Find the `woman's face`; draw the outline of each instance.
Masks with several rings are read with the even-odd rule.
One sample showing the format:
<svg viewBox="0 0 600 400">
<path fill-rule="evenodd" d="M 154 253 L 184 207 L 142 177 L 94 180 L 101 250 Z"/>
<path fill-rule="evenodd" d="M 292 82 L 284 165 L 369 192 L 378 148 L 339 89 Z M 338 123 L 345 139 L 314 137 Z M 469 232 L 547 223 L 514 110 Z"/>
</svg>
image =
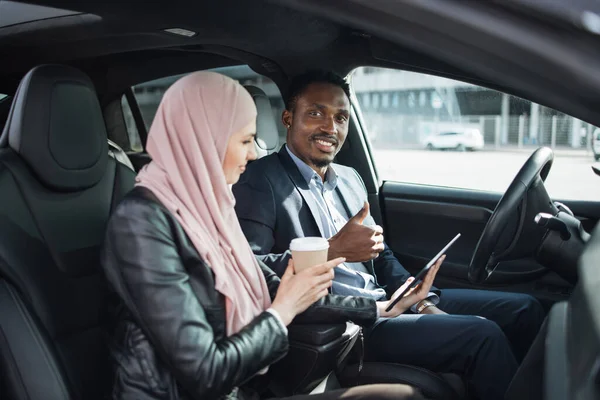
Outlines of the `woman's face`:
<svg viewBox="0 0 600 400">
<path fill-rule="evenodd" d="M 256 159 L 254 140 L 256 133 L 256 121 L 254 118 L 249 124 L 231 136 L 229 140 L 228 145 L 223 163 L 223 169 L 226 179 L 227 184 L 235 184 L 239 179 L 240 175 L 244 172 L 248 161 Z"/>
</svg>

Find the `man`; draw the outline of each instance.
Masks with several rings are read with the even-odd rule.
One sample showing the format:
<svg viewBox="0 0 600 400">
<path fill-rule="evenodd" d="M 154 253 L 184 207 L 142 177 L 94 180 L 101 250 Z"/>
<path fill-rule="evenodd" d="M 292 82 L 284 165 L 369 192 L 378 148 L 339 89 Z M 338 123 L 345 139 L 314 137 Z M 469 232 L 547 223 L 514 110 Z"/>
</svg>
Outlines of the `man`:
<svg viewBox="0 0 600 400">
<path fill-rule="evenodd" d="M 289 88 L 282 119 L 287 131 L 287 143 L 279 152 L 253 162 L 233 189 L 236 200 L 236 210 L 243 230 L 255 254 L 280 275 L 285 271 L 290 255 L 288 248 L 291 240 L 296 237 L 319 236 L 329 238 L 329 259 L 343 255 L 348 261 L 337 269 L 331 292 L 344 295 L 362 295 L 385 301 L 410 276 L 383 241 L 383 228 L 376 226 L 369 212 L 366 190 L 360 177 L 354 169 L 333 163 L 334 157 L 346 139 L 350 112 L 349 87 L 343 79 L 333 73 L 314 71 L 295 78 Z M 428 298 L 412 307 L 412 312 L 393 319 L 381 319 L 366 335 L 366 358 L 378 361 L 413 364 L 439 372 L 454 372 L 466 376 L 472 383 L 478 398 L 501 399 L 520 361 L 525 355 L 543 320 L 543 309 L 532 296 L 487 291 L 434 289 Z"/>
</svg>

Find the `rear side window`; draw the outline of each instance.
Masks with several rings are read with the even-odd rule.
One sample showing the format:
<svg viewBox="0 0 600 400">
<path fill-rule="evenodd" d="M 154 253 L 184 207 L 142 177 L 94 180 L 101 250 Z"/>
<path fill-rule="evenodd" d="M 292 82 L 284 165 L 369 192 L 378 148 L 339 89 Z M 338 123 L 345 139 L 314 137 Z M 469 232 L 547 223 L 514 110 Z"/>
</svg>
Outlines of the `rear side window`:
<svg viewBox="0 0 600 400">
<path fill-rule="evenodd" d="M 139 84 L 132 88 L 142 115 L 146 129 L 150 128 L 160 102 L 166 90 L 176 81 L 185 75 L 176 75 L 155 80 Z M 279 90 L 275 83 L 270 79 L 253 71 L 251 68 L 245 65 L 226 67 L 212 69 L 211 71 L 217 72 L 237 80 L 243 85 L 250 85 L 255 86 L 263 90 L 269 98 L 275 115 L 279 115 L 283 112 L 284 106 L 282 98 Z M 280 136 L 285 134 L 281 125 Z"/>
<path fill-rule="evenodd" d="M 134 152 L 143 152 L 143 147 L 137 126 L 135 122 L 131 108 L 127 99 L 125 95 L 123 95 L 120 102 L 123 114 L 123 118 L 125 123 L 125 127 L 127 131 L 127 135 L 129 139 L 129 145 L 130 147 L 129 151 Z"/>
<path fill-rule="evenodd" d="M 146 82 L 133 86 L 132 90 L 141 114 L 146 132 L 150 129 L 152 123 L 161 100 L 166 90 L 176 81 L 185 75 L 174 75 Z M 216 68 L 211 70 L 230 77 L 238 81 L 243 85 L 250 85 L 255 86 L 263 90 L 269 98 L 274 115 L 281 115 L 284 108 L 284 104 L 279 90 L 275 83 L 270 79 L 253 71 L 248 65 L 240 65 L 238 66 Z M 142 145 L 136 124 L 132 112 L 130 105 L 124 95 L 121 104 L 129 141 L 131 143 L 132 151 L 142 151 Z M 285 138 L 286 133 L 282 124 L 277 124 L 279 131 L 280 140 Z"/>
</svg>

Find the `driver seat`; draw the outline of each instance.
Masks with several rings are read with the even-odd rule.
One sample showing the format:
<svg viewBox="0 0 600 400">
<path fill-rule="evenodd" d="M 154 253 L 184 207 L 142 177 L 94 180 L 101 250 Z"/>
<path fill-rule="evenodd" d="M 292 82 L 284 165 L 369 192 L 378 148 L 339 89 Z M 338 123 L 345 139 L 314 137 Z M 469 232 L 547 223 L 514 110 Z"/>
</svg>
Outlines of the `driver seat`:
<svg viewBox="0 0 600 400">
<path fill-rule="evenodd" d="M 347 366 L 337 373 L 337 379 L 343 387 L 376 383 L 398 383 L 407 384 L 419 388 L 427 398 L 449 400 L 467 398 L 466 388 L 461 377 L 455 374 L 438 374 L 425 369 L 413 366 L 400 364 L 377 362 L 365 362 L 359 372 L 359 366 L 348 359 Z M 279 150 L 280 146 L 275 117 L 266 93 L 256 86 L 245 86 L 255 102 L 258 111 L 256 139 L 255 146 L 257 150 L 257 158 L 261 158 Z M 360 345 L 361 339 L 356 344 Z"/>
<path fill-rule="evenodd" d="M 102 113 L 93 84 L 87 76 L 73 68 L 60 65 L 44 65 L 35 68 L 25 75 L 17 91 L 0 143 L 0 192 L 2 196 L 0 211 L 0 337 L 0 397 L 16 400 L 69 399 L 101 399 L 110 387 L 110 367 L 104 335 L 105 280 L 100 265 L 100 249 L 104 239 L 105 227 L 112 209 L 133 186 L 135 176 L 133 171 L 108 155 L 107 134 Z"/>
</svg>

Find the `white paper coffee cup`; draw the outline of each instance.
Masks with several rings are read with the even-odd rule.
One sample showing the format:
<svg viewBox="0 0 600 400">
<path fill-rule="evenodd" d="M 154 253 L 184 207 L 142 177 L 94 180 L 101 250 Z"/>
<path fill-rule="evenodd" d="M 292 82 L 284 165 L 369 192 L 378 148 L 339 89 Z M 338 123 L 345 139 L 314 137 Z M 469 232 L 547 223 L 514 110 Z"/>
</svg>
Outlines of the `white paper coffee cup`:
<svg viewBox="0 0 600 400">
<path fill-rule="evenodd" d="M 329 245 L 327 239 L 320 237 L 305 237 L 303 238 L 297 238 L 292 240 L 290 244 L 290 248 L 294 262 L 295 272 L 297 273 L 307 268 L 327 262 Z"/>
</svg>

